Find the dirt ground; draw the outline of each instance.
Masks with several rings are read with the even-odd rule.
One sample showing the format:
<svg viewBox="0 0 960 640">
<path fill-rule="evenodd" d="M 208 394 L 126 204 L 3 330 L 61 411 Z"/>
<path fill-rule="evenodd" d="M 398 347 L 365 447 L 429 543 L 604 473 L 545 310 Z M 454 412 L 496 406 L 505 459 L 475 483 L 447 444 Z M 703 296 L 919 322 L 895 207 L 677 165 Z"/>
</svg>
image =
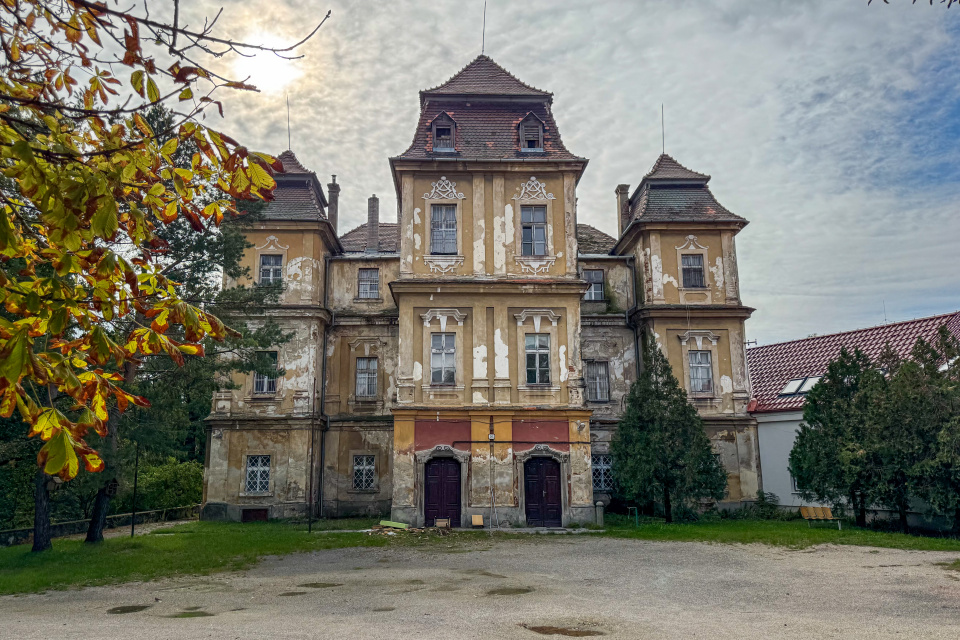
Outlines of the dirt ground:
<svg viewBox="0 0 960 640">
<path fill-rule="evenodd" d="M 936 564 L 955 560 L 957 554 L 829 546 L 799 551 L 763 546 L 661 543 L 574 536 L 546 538 L 534 535 L 528 540 L 503 540 L 466 546 L 337 550 L 269 559 L 247 572 L 0 598 L 0 637 L 21 639 L 74 638 L 122 639 L 171 638 L 365 638 L 546 638 L 603 636 L 613 638 L 960 638 L 960 574 Z"/>
</svg>

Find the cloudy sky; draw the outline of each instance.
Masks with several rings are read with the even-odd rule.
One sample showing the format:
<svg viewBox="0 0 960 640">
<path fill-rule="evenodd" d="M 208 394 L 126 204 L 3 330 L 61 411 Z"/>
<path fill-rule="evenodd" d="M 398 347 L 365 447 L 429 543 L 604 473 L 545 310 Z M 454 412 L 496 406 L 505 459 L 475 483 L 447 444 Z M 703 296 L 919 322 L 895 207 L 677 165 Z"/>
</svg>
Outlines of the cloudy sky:
<svg viewBox="0 0 960 640">
<path fill-rule="evenodd" d="M 579 188 L 579 220 L 615 234 L 614 186 L 621 182 L 635 186 L 660 153 L 660 104 L 666 105 L 666 151 L 692 169 L 711 174 L 713 192 L 724 206 L 752 221 L 738 239 L 743 302 L 758 309 L 748 324 L 748 337 L 765 343 L 879 324 L 892 321 L 960 310 L 960 206 L 960 63 L 951 60 L 960 38 L 960 9 L 899 0 L 867 6 L 867 0 L 647 0 L 641 1 L 489 0 L 485 52 L 526 83 L 555 93 L 554 112 L 567 148 L 591 160 Z M 222 93 L 227 121 L 215 124 L 252 147 L 278 153 L 287 147 L 285 93 L 291 102 L 292 150 L 326 182 L 333 173 L 342 185 L 341 232 L 363 222 L 367 195 L 380 194 L 383 220 L 393 220 L 396 199 L 386 159 L 408 147 L 418 118 L 418 90 L 442 83 L 480 53 L 483 0 L 375 1 L 315 0 L 226 0 L 190 3 L 195 16 L 224 7 L 220 34 L 274 45 L 298 39 L 331 10 L 331 20 L 299 51 L 306 57 L 293 63 L 263 56 L 224 62 L 263 88 L 261 94 Z"/>
</svg>

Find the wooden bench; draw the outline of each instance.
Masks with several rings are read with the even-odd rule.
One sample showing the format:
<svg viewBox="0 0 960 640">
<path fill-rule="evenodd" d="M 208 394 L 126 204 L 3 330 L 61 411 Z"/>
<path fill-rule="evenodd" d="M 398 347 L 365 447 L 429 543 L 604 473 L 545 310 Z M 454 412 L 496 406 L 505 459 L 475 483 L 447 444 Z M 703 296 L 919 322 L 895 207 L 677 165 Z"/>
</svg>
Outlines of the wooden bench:
<svg viewBox="0 0 960 640">
<path fill-rule="evenodd" d="M 808 507 L 804 506 L 800 508 L 800 514 L 808 523 L 808 527 L 812 526 L 812 522 L 819 521 L 836 522 L 838 526 L 838 530 L 842 530 L 841 519 L 834 517 L 829 507 Z"/>
</svg>

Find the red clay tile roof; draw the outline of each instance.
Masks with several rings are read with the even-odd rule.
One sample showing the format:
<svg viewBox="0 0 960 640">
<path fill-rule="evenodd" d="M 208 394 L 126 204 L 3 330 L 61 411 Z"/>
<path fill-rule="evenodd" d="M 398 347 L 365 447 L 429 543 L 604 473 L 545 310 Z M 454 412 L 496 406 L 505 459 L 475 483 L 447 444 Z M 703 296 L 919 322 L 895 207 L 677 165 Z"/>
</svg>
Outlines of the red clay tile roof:
<svg viewBox="0 0 960 640">
<path fill-rule="evenodd" d="M 285 172 L 273 174 L 278 186 L 274 192 L 274 200 L 266 205 L 262 215 L 266 220 L 311 220 L 326 219 L 326 211 L 327 201 L 321 185 L 315 173 L 304 167 L 290 149 L 277 156 L 283 165 Z"/>
<path fill-rule="evenodd" d="M 399 253 L 399 225 L 395 223 L 379 223 L 379 253 Z M 366 233 L 367 225 L 363 224 L 340 236 L 340 241 L 345 253 L 356 252 L 364 252 L 366 248 L 367 237 Z"/>
<path fill-rule="evenodd" d="M 579 253 L 584 254 L 609 254 L 617 241 L 612 237 L 590 225 L 584 224 L 577 224 L 577 234 Z"/>
<path fill-rule="evenodd" d="M 852 331 L 812 337 L 793 341 L 748 348 L 747 353 L 748 366 L 753 390 L 754 404 L 753 412 L 799 411 L 803 408 L 805 395 L 778 396 L 789 380 L 824 374 L 829 362 L 838 356 L 842 347 L 852 350 L 858 348 L 871 358 L 878 356 L 887 342 L 900 356 L 907 356 L 918 339 L 934 340 L 941 326 L 945 326 L 955 335 L 960 337 L 960 312 L 883 325 Z"/>
<path fill-rule="evenodd" d="M 659 157 L 650 171 L 644 176 L 643 181 L 658 180 L 687 180 L 702 181 L 704 184 L 710 180 L 710 176 L 693 171 L 682 166 L 672 157 L 664 153 Z"/>
<path fill-rule="evenodd" d="M 440 102 L 431 100 L 422 110 L 413 141 L 409 148 L 398 157 L 405 159 L 459 158 L 476 159 L 542 158 L 564 160 L 582 160 L 564 147 L 548 103 L 524 103 L 473 102 L 468 105 L 462 102 Z M 543 143 L 543 152 L 524 152 L 520 150 L 519 123 L 531 112 L 544 122 Z M 455 152 L 434 152 L 431 123 L 441 112 L 445 112 L 456 122 L 455 133 Z"/>
<path fill-rule="evenodd" d="M 721 205 L 715 198 L 707 185 L 711 176 L 687 169 L 667 154 L 662 154 L 657 160 L 650 172 L 645 175 L 631 197 L 629 204 L 629 218 L 644 221 L 662 221 L 731 222 L 746 223 L 745 219 L 733 213 Z"/>
<path fill-rule="evenodd" d="M 421 100 L 441 95 L 470 95 L 525 96 L 537 97 L 549 100 L 552 94 L 532 87 L 522 82 L 487 56 L 480 55 L 446 82 L 434 88 L 421 91 Z"/>
</svg>

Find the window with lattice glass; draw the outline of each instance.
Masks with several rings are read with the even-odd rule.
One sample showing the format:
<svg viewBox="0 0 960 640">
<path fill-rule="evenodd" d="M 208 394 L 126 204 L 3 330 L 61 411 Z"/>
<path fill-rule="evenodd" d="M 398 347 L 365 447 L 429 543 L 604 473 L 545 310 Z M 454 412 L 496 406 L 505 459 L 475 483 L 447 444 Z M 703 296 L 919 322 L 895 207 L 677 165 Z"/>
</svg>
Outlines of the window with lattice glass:
<svg viewBox="0 0 960 640">
<path fill-rule="evenodd" d="M 270 488 L 270 455 L 248 455 L 246 462 L 246 470 L 245 493 L 268 493 Z"/>
<path fill-rule="evenodd" d="M 526 377 L 527 384 L 531 385 L 550 384 L 550 338 L 549 334 L 525 334 Z"/>
<path fill-rule="evenodd" d="M 607 361 L 591 361 L 586 363 L 586 384 L 587 400 L 594 402 L 606 402 L 610 400 L 610 385 L 608 367 Z"/>
<path fill-rule="evenodd" d="M 377 396 L 377 369 L 378 359 L 370 357 L 358 357 L 356 360 L 356 396 L 359 398 L 373 398 Z"/>
<path fill-rule="evenodd" d="M 266 374 L 254 372 L 254 394 L 275 394 L 277 389 L 277 377 L 276 373 Z M 278 357 L 276 351 L 261 352 L 268 360 L 272 362 L 274 373 L 276 370 Z"/>
<path fill-rule="evenodd" d="M 612 462 L 612 456 L 609 454 L 592 454 L 592 467 L 593 487 L 595 491 L 606 492 L 612 491 L 613 487 Z"/>
<path fill-rule="evenodd" d="M 691 386 L 690 391 L 696 393 L 711 393 L 713 390 L 711 351 L 700 351 L 690 350 L 688 354 Z"/>
<path fill-rule="evenodd" d="M 589 283 L 589 287 L 585 293 L 584 300 L 589 301 L 604 301 L 604 273 L 602 269 L 592 270 L 594 269 L 587 269 L 583 271 L 584 280 Z"/>
<path fill-rule="evenodd" d="M 282 255 L 268 254 L 260 254 L 259 284 L 264 285 L 276 285 L 282 283 Z"/>
<path fill-rule="evenodd" d="M 457 232 L 456 205 L 448 204 L 432 204 L 431 209 L 431 253 L 439 255 L 451 255 L 457 253 Z"/>
<path fill-rule="evenodd" d="M 375 464 L 375 455 L 353 455 L 353 462 L 354 478 L 353 483 L 354 489 L 359 490 L 374 490 L 376 485 Z"/>
<path fill-rule="evenodd" d="M 379 269 L 375 268 L 360 268 L 358 276 L 358 298 L 363 299 L 379 299 Z"/>
<path fill-rule="evenodd" d="M 455 385 L 455 380 L 456 335 L 452 333 L 432 333 L 431 338 L 431 385 Z"/>
<path fill-rule="evenodd" d="M 521 206 L 521 214 L 522 256 L 543 256 L 547 254 L 547 230 L 546 207 L 538 205 Z"/>
<path fill-rule="evenodd" d="M 704 261 L 702 254 L 687 254 L 681 256 L 683 288 L 705 288 Z"/>
</svg>

